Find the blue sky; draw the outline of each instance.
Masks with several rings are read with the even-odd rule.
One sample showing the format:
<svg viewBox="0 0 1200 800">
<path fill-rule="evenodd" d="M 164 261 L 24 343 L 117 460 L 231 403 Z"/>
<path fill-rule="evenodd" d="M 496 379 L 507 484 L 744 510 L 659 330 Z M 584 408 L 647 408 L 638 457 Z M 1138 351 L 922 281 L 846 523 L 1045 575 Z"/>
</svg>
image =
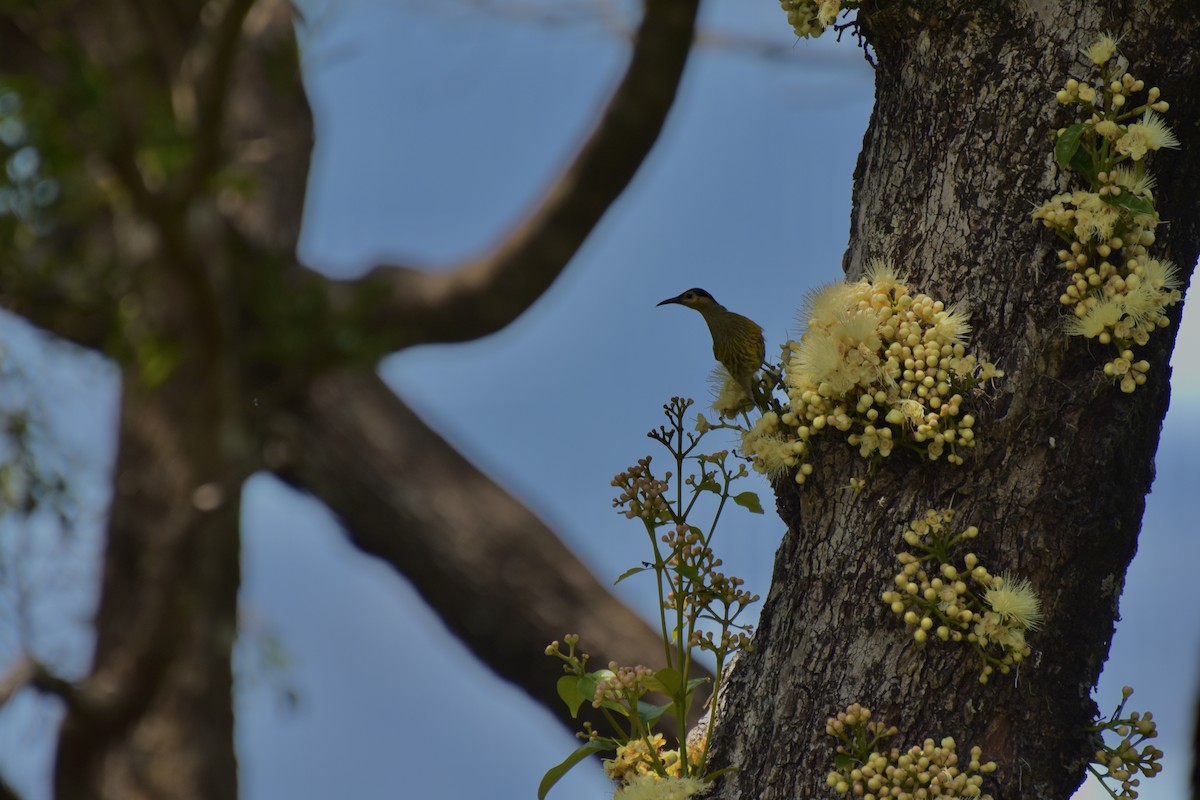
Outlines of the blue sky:
<svg viewBox="0 0 1200 800">
<path fill-rule="evenodd" d="M 660 404 L 676 393 L 707 399 L 711 355 L 704 325 L 692 312 L 654 304 L 696 284 L 762 324 L 772 345 L 797 334 L 796 311 L 807 289 L 838 278 L 848 227 L 852 170 L 872 104 L 871 71 L 852 44 L 824 40 L 795 44 L 776 4 L 721 0 L 706 7 L 704 27 L 782 44 L 786 57 L 770 60 L 734 50 L 698 48 L 663 138 L 626 195 L 615 205 L 561 280 L 516 324 L 478 343 L 420 348 L 386 359 L 380 371 L 395 389 L 470 458 L 535 509 L 605 578 L 642 559 L 642 533 L 611 511 L 611 476 L 650 450 L 643 432 L 658 424 Z M 595 22 L 550 26 L 494 15 L 484 2 L 332 0 L 309 15 L 305 68 L 319 127 L 302 254 L 330 274 L 352 275 L 387 257 L 436 268 L 484 250 L 529 207 L 587 130 L 623 64 L 624 44 Z M 245 635 L 240 656 L 238 735 L 245 798 L 532 797 L 542 772 L 570 752 L 574 740 L 545 712 L 475 662 L 395 573 L 345 545 L 325 508 L 261 475 L 246 489 Z M 1131 568 L 1113 655 L 1098 692 L 1102 707 L 1113 705 L 1123 682 L 1135 685 L 1134 706 L 1156 710 L 1168 771 L 1143 788 L 1143 800 L 1184 796 L 1200 642 L 1200 624 L 1182 603 L 1200 553 L 1186 505 L 1200 466 L 1200 370 L 1195 322 L 1186 322 L 1175 362 L 1174 394 L 1138 556 Z M 101 511 L 117 391 L 112 373 L 100 360 L 55 348 L 37 386 L 93 522 Z M 32 799 L 47 796 L 39 781 L 51 732 L 53 715 L 25 700 L 0 714 L 0 765 Z M 770 514 L 735 518 L 721 545 L 728 566 L 764 595 L 783 524 Z M 602 798 L 612 794 L 598 769 L 579 769 L 551 797 Z M 87 612 L 83 598 L 53 648 L 71 657 Z M 42 351 L 29 332 L 9 320 L 0 329 L 14 354 Z M 282 671 L 261 666 L 271 640 L 279 642 L 288 664 Z M 617 588 L 647 614 L 649 595 L 630 580 Z M 299 694 L 295 709 L 280 700 L 285 685 Z"/>
</svg>

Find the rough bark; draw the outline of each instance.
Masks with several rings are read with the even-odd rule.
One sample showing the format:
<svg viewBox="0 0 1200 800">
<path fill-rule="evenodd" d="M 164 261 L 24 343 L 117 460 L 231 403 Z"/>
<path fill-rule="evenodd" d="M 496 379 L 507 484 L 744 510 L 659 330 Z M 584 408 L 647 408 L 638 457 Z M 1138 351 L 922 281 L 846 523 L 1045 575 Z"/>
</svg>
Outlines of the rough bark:
<svg viewBox="0 0 1200 800">
<path fill-rule="evenodd" d="M 1081 781 L 1091 751 L 1083 728 L 1097 711 L 1088 695 L 1107 656 L 1127 564 L 1134 554 L 1159 431 L 1167 406 L 1172 329 L 1158 333 L 1142 352 L 1153 364 L 1150 381 L 1130 396 L 1096 375 L 1104 349 L 1063 335 L 1058 240 L 1028 217 L 1031 209 L 1065 186 L 1052 167 L 1048 133 L 1067 122 L 1052 93 L 1081 68 L 1080 50 L 1106 30 L 1118 35 L 1135 74 L 1169 95 L 1182 150 L 1158 155 L 1160 213 L 1170 222 L 1159 251 L 1189 273 L 1200 244 L 1200 200 L 1192 189 L 1200 175 L 1200 65 L 1194 44 L 1200 23 L 1193 3 L 877 3 L 860 9 L 858 20 L 877 57 L 876 105 L 858 164 L 846 272 L 857 279 L 871 258 L 884 257 L 918 290 L 970 311 L 974 332 L 971 346 L 1008 372 L 979 416 L 978 445 L 964 467 L 924 463 L 902 453 L 885 460 L 860 494 L 842 490 L 856 456 L 845 443 L 822 443 L 813 480 L 799 488 L 787 479 L 776 486 L 780 513 L 789 524 L 752 652 L 740 661 L 728 688 L 726 719 L 717 736 L 718 762 L 738 767 L 712 795 L 727 800 L 824 796 L 835 750 L 824 721 L 855 701 L 872 708 L 876 718 L 899 727 L 903 746 L 952 734 L 963 752 L 976 743 L 1000 767 L 989 786 L 994 797 L 1068 798 Z M 892 584 L 902 530 L 928 508 L 955 507 L 956 521 L 982 529 L 973 546 L 985 563 L 1029 577 L 1044 602 L 1045 628 L 1030 638 L 1035 655 L 1011 675 L 980 685 L 978 658 L 966 647 L 933 641 L 922 647 L 879 598 Z"/>
</svg>

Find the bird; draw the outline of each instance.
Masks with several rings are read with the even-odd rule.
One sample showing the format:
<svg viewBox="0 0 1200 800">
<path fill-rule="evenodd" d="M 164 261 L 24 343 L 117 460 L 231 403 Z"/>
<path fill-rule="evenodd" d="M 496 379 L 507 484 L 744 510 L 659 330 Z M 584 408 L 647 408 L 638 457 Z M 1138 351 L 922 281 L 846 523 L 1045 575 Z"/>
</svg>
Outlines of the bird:
<svg viewBox="0 0 1200 800">
<path fill-rule="evenodd" d="M 744 316 L 730 311 L 716 301 L 710 293 L 700 288 L 692 288 L 674 297 L 662 301 L 656 305 L 679 304 L 695 310 L 703 316 L 709 328 L 713 342 L 713 354 L 745 392 L 748 401 L 755 398 L 754 385 L 755 375 L 764 362 L 765 354 L 765 345 L 762 328 L 756 323 Z"/>
</svg>

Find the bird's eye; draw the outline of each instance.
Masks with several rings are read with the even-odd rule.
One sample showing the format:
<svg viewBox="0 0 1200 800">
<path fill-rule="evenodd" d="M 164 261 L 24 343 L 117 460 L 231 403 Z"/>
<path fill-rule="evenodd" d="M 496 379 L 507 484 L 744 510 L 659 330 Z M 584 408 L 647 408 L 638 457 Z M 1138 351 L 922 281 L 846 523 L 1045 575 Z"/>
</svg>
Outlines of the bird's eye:
<svg viewBox="0 0 1200 800">
<path fill-rule="evenodd" d="M 695 299 L 695 295 L 694 292 L 687 292 L 685 296 L 685 299 L 691 300 Z"/>
</svg>

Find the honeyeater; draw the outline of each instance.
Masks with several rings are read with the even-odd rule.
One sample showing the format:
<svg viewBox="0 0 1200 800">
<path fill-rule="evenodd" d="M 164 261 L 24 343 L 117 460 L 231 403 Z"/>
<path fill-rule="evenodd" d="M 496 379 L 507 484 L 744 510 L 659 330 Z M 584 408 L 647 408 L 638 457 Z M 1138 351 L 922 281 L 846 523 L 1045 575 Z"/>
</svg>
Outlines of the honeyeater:
<svg viewBox="0 0 1200 800">
<path fill-rule="evenodd" d="M 662 301 L 657 305 L 678 304 L 694 309 L 704 317 L 712 337 L 714 358 L 723 365 L 730 375 L 745 391 L 748 398 L 754 398 L 753 387 L 756 373 L 763 363 L 765 355 L 765 347 L 762 327 L 746 317 L 730 311 L 716 301 L 710 293 L 700 288 L 692 288 L 675 297 Z"/>
</svg>

